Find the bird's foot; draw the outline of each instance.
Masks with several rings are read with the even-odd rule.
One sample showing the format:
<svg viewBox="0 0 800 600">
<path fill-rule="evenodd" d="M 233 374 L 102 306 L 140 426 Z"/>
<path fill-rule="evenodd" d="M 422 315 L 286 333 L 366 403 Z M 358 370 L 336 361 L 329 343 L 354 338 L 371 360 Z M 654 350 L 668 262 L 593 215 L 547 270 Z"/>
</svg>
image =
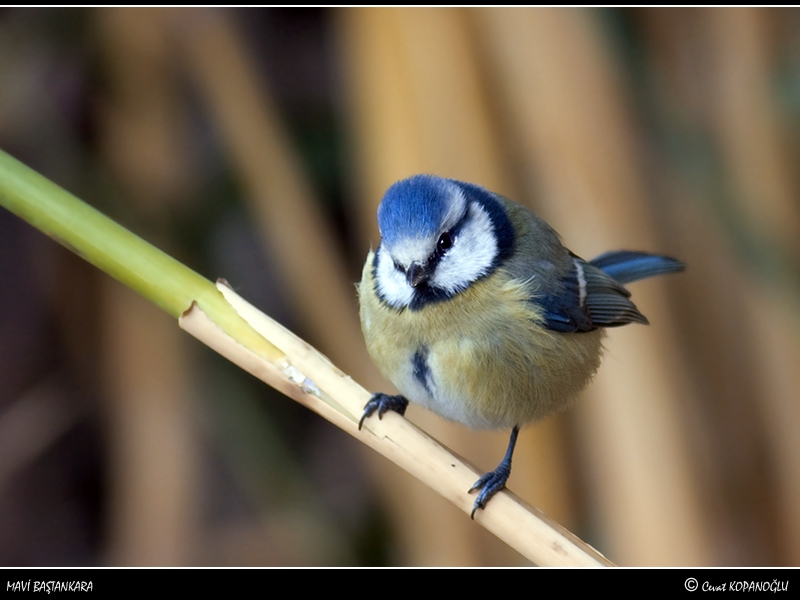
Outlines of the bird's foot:
<svg viewBox="0 0 800 600">
<path fill-rule="evenodd" d="M 484 509 L 489 500 L 497 493 L 505 488 L 510 475 L 510 464 L 501 463 L 496 469 L 483 475 L 470 489 L 468 493 L 478 490 L 480 491 L 476 499 L 470 516 L 474 520 L 475 512 L 479 509 Z"/>
<path fill-rule="evenodd" d="M 374 393 L 366 405 L 357 429 L 361 430 L 364 421 L 377 410 L 379 419 L 389 410 L 396 412 L 403 416 L 408 406 L 409 402 L 403 395 L 390 395 L 383 393 Z"/>
</svg>

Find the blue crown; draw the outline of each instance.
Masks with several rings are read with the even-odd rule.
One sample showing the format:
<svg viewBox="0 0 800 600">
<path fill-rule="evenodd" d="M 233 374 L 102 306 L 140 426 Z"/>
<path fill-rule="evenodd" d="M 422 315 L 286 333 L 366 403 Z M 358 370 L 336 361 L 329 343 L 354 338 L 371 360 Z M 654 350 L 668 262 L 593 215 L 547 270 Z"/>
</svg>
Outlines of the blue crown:
<svg viewBox="0 0 800 600">
<path fill-rule="evenodd" d="M 378 210 L 378 224 L 384 241 L 390 246 L 407 237 L 432 237 L 438 233 L 449 207 L 452 196 L 461 192 L 459 186 L 453 181 L 432 175 L 417 175 L 395 183 L 386 191 Z"/>
</svg>

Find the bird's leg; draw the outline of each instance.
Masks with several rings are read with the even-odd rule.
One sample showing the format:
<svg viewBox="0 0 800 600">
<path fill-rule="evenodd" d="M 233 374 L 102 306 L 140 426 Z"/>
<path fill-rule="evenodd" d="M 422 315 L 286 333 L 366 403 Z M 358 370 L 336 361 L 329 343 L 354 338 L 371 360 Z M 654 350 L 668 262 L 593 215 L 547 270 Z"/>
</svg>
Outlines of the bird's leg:
<svg viewBox="0 0 800 600">
<path fill-rule="evenodd" d="M 477 509 L 484 509 L 489 500 L 498 492 L 504 488 L 510 475 L 512 457 L 520 427 L 515 426 L 512 430 L 507 450 L 503 459 L 495 470 L 485 474 L 471 487 L 468 494 L 476 490 L 481 490 L 476 499 L 471 514 L 471 518 L 474 519 L 474 515 Z"/>
<path fill-rule="evenodd" d="M 384 413 L 391 410 L 403 416 L 408 406 L 409 402 L 403 395 L 390 395 L 383 393 L 374 393 L 366 405 L 357 429 L 361 430 L 364 421 L 377 410 L 379 419 L 381 419 Z"/>
</svg>

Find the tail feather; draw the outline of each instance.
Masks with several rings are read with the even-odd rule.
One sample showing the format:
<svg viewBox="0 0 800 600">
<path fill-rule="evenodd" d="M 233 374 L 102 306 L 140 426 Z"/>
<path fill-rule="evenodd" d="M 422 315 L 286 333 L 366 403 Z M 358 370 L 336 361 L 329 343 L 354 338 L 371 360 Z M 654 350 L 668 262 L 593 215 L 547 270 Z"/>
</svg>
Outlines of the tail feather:
<svg viewBox="0 0 800 600">
<path fill-rule="evenodd" d="M 611 251 L 603 254 L 588 262 L 590 264 L 600 269 L 610 277 L 620 283 L 625 284 L 649 277 L 666 274 L 680 272 L 685 269 L 685 265 L 676 259 L 665 256 L 633 251 Z"/>
</svg>

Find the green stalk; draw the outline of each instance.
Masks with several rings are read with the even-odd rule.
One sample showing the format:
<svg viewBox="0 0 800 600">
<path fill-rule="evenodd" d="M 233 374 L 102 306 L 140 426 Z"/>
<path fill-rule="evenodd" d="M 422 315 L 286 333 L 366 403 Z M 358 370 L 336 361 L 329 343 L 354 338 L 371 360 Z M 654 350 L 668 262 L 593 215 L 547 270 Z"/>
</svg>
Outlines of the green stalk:
<svg viewBox="0 0 800 600">
<path fill-rule="evenodd" d="M 213 283 L 107 217 L 65 190 L 4 152 L 0 149 L 0 204 L 41 231 L 157 305 L 177 319 L 195 300 L 199 307 L 230 336 L 261 356 L 274 359 L 282 353 L 258 334 L 230 307 Z"/>
</svg>

